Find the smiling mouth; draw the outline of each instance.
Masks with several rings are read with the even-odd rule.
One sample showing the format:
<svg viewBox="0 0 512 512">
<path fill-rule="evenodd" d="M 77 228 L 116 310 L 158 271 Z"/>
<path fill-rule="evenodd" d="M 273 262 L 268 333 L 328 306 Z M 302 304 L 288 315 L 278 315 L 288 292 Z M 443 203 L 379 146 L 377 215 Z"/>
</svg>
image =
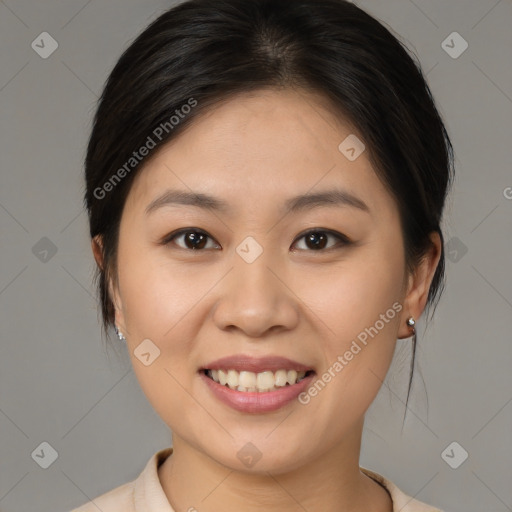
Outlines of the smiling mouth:
<svg viewBox="0 0 512 512">
<path fill-rule="evenodd" d="M 261 393 L 275 391 L 288 386 L 293 386 L 315 372 L 313 370 L 305 371 L 287 370 L 283 369 L 275 371 L 265 371 L 257 373 L 248 371 L 237 371 L 233 369 L 204 369 L 202 371 L 207 377 L 220 384 L 233 390 L 244 392 L 257 392 Z"/>
</svg>

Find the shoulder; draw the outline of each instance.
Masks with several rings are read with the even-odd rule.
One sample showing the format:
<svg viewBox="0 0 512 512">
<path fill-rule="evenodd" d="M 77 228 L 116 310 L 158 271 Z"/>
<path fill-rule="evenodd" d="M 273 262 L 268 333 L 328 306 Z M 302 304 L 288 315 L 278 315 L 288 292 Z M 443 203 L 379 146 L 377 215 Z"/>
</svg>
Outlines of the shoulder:
<svg viewBox="0 0 512 512">
<path fill-rule="evenodd" d="M 157 510 L 160 512 L 173 512 L 160 484 L 158 476 L 158 467 L 172 452 L 172 448 L 166 448 L 155 453 L 151 456 L 145 467 L 136 479 L 115 488 L 72 510 L 71 512 L 111 512 L 135 512 L 151 510 Z"/>
<path fill-rule="evenodd" d="M 132 481 L 124 484 L 110 491 L 79 507 L 72 510 L 71 512 L 98 512 L 99 509 L 103 512 L 115 512 L 122 510 L 125 512 L 130 512 L 135 511 L 134 507 L 134 482 Z"/>
<path fill-rule="evenodd" d="M 393 512 L 442 512 L 440 509 L 417 500 L 405 494 L 393 483 L 381 475 L 363 467 L 359 467 L 361 471 L 381 485 L 387 490 L 391 497 L 393 504 Z"/>
</svg>

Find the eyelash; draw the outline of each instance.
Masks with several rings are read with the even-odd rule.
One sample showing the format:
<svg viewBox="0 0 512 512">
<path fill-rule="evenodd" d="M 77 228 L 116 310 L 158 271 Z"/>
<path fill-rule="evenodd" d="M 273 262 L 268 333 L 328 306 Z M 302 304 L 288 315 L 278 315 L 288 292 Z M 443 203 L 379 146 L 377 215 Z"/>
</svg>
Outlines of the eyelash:
<svg viewBox="0 0 512 512">
<path fill-rule="evenodd" d="M 333 250 L 340 249 L 345 246 L 351 245 L 352 241 L 347 236 L 332 230 L 316 228 L 307 231 L 298 236 L 294 242 L 295 243 L 311 234 L 325 234 L 339 240 L 339 242 L 333 246 L 323 249 L 316 250 L 308 249 L 300 249 L 300 251 L 313 252 L 327 252 Z M 168 245 L 177 238 L 188 233 L 194 233 L 204 235 L 211 240 L 215 240 L 203 230 L 196 228 L 184 228 L 170 234 L 161 241 L 162 245 Z M 191 249 L 178 246 L 179 249 L 190 252 L 200 252 L 208 249 Z"/>
</svg>

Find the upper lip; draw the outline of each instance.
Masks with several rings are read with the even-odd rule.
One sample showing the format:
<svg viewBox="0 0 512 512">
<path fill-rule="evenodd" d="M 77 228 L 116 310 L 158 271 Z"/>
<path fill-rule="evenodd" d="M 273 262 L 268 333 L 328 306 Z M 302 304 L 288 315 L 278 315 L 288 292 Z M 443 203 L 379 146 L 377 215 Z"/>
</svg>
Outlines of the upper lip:
<svg viewBox="0 0 512 512">
<path fill-rule="evenodd" d="M 248 371 L 258 373 L 265 371 L 275 371 L 283 369 L 286 370 L 308 371 L 313 370 L 313 368 L 293 360 L 279 356 L 254 357 L 247 355 L 240 354 L 221 358 L 204 365 L 200 370 L 225 370 Z"/>
</svg>

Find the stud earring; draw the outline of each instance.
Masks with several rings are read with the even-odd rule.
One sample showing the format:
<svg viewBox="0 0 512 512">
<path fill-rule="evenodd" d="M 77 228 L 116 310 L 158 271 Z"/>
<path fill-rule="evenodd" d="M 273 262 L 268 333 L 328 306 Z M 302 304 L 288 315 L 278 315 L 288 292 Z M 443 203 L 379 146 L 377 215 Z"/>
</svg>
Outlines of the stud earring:
<svg viewBox="0 0 512 512">
<path fill-rule="evenodd" d="M 126 339 L 123 334 L 118 328 L 117 325 L 114 325 L 114 329 L 116 333 L 117 337 L 118 335 L 119 340 L 126 341 Z"/>
<path fill-rule="evenodd" d="M 408 318 L 406 322 L 408 326 L 412 327 L 414 333 L 415 331 L 415 323 L 416 323 L 413 317 L 412 316 Z"/>
</svg>

